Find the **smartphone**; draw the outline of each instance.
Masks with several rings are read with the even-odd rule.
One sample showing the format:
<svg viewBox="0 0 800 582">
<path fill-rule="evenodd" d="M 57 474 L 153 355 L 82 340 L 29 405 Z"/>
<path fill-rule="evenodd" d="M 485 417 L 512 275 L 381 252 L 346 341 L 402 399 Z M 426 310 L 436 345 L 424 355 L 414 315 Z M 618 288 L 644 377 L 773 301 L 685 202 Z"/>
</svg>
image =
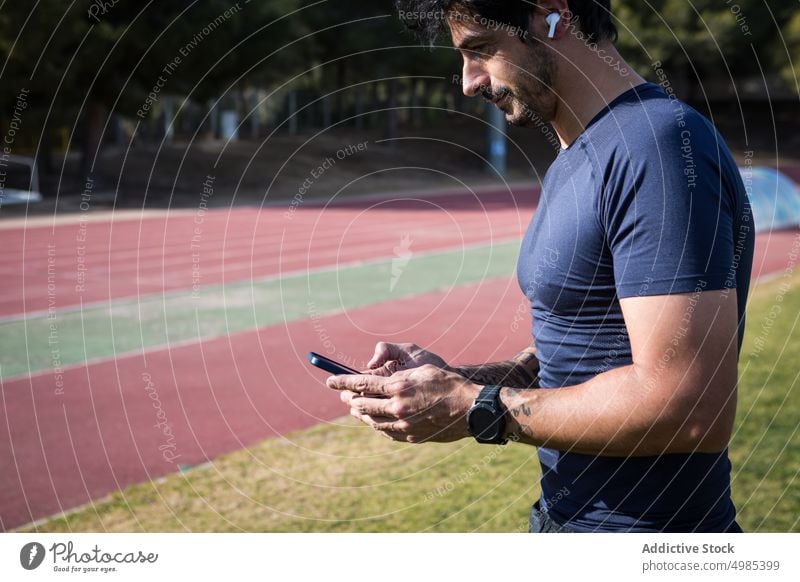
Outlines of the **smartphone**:
<svg viewBox="0 0 800 582">
<path fill-rule="evenodd" d="M 308 352 L 308 359 L 311 364 L 328 372 L 335 375 L 346 374 L 359 374 L 360 372 L 351 368 L 350 368 L 314 352 Z"/>
</svg>

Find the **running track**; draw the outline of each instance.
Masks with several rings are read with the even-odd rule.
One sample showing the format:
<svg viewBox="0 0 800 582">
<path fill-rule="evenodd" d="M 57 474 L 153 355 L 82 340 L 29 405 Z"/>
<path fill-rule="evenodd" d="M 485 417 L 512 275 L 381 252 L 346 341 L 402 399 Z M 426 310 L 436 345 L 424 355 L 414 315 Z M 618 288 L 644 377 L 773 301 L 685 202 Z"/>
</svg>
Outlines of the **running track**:
<svg viewBox="0 0 800 582">
<path fill-rule="evenodd" d="M 152 219 L 93 222 L 78 214 L 75 223 L 0 230 L 0 276 L 4 282 L 0 292 L 0 318 L 47 310 L 53 300 L 57 309 L 181 289 L 289 274 L 324 267 L 392 256 L 400 236 L 387 236 L 387 230 L 412 237 L 414 253 L 517 238 L 527 225 L 538 195 L 533 187 L 511 191 L 481 191 L 479 196 L 457 191 L 424 198 L 374 199 L 322 207 L 306 204 L 291 212 L 288 206 L 188 212 L 182 211 Z M 55 293 L 48 294 L 48 283 Z"/>
<path fill-rule="evenodd" d="M 309 367 L 303 359 L 308 348 L 322 351 L 319 329 L 336 330 L 334 351 L 366 357 L 377 338 L 424 343 L 454 362 L 501 359 L 529 342 L 527 323 L 514 317 L 522 298 L 513 278 L 506 277 L 322 317 L 314 322 L 296 321 L 183 346 L 124 357 L 65 370 L 65 392 L 58 396 L 52 373 L 2 383 L 0 439 L 0 531 L 72 508 L 134 483 L 146 481 L 274 436 L 336 418 L 344 412 L 336 394 L 329 393 L 321 383 L 326 374 Z M 386 232 L 413 233 L 415 250 L 447 249 L 470 243 L 497 241 L 521 236 L 533 209 L 535 192 L 522 190 L 515 193 L 486 191 L 477 196 L 454 194 L 416 200 L 351 202 L 329 208 L 301 207 L 287 220 L 284 208 L 219 210 L 203 214 L 185 213 L 140 220 L 93 222 L 1 230 L 0 240 L 5 250 L 0 267 L 5 282 L 0 300 L 0 316 L 11 317 L 48 308 L 47 283 L 55 284 L 58 308 L 186 288 L 192 285 L 192 243 L 198 226 L 203 285 L 282 275 L 393 255 L 398 239 Z M 795 231 L 758 236 L 753 275 L 759 277 L 778 273 L 786 267 L 788 253 L 799 237 Z M 87 267 L 84 289 L 76 292 L 78 256 Z M 171 441 L 158 426 L 161 417 L 171 428 Z M 46 271 L 49 247 L 57 268 Z M 161 412 L 153 408 L 153 393 L 157 396 Z"/>
</svg>

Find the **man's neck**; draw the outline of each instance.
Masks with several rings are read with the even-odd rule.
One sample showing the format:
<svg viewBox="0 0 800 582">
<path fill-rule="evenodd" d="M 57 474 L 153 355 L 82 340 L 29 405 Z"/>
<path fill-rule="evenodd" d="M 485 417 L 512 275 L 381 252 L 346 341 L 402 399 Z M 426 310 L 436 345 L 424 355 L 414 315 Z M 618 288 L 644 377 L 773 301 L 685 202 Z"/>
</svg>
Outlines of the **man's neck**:
<svg viewBox="0 0 800 582">
<path fill-rule="evenodd" d="M 562 148 L 568 148 L 584 130 L 593 118 L 617 97 L 629 90 L 645 82 L 643 78 L 633 71 L 621 57 L 611 43 L 605 43 L 597 47 L 613 58 L 614 66 L 609 65 L 594 53 L 582 51 L 580 61 L 575 60 L 571 63 L 561 64 L 562 75 L 558 94 L 559 99 L 555 116 L 552 125 L 559 137 Z M 627 75 L 620 74 L 620 70 L 628 71 Z M 583 73 L 590 70 L 591 74 Z"/>
</svg>

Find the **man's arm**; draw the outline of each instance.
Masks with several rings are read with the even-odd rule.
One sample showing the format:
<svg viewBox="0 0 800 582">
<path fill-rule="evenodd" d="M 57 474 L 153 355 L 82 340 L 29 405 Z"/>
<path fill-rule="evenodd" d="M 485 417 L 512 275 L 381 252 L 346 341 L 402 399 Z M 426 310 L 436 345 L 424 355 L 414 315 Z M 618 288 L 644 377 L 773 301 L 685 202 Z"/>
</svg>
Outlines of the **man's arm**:
<svg viewBox="0 0 800 582">
<path fill-rule="evenodd" d="M 507 361 L 477 365 L 467 365 L 455 367 L 450 366 L 439 356 L 413 343 L 396 344 L 379 342 L 376 346 L 374 355 L 367 365 L 366 373 L 389 376 L 400 370 L 407 370 L 429 364 L 458 374 L 478 384 L 491 384 L 523 388 L 538 388 L 538 380 L 539 363 L 536 357 L 536 349 L 533 343 Z"/>
<path fill-rule="evenodd" d="M 490 384 L 522 389 L 535 388 L 539 386 L 539 363 L 537 358 L 535 345 L 533 344 L 521 351 L 508 361 L 478 365 L 469 365 L 454 367 L 452 370 L 477 384 L 485 385 Z"/>
<path fill-rule="evenodd" d="M 727 446 L 735 416 L 737 372 L 737 311 L 735 290 L 622 299 L 621 304 L 631 344 L 633 364 L 604 372 L 583 384 L 555 389 L 523 390 L 504 388 L 500 396 L 508 412 L 507 434 L 524 443 L 566 451 L 605 456 L 646 456 L 666 453 L 719 452 Z M 464 416 L 482 387 L 451 371 L 427 365 L 387 376 L 337 376 L 329 378 L 328 386 L 342 391 L 342 399 L 350 405 L 352 414 L 389 438 L 408 442 L 449 441 L 469 437 Z M 376 393 L 387 398 L 364 397 Z"/>
<path fill-rule="evenodd" d="M 610 456 L 653 455 L 664 453 L 719 452 L 727 446 L 735 417 L 737 373 L 737 306 L 735 290 L 623 299 L 621 305 L 631 343 L 633 364 L 605 372 L 580 385 L 550 390 L 523 391 L 507 388 L 501 391 L 501 399 L 508 411 L 507 433 L 511 437 L 530 444 L 579 453 Z"/>
</svg>

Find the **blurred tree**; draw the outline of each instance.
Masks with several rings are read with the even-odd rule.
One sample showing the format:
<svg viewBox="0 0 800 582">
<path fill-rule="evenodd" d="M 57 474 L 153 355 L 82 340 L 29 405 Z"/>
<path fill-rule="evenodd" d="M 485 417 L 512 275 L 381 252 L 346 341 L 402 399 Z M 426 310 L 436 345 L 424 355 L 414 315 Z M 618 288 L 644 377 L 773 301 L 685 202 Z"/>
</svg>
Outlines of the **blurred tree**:
<svg viewBox="0 0 800 582">
<path fill-rule="evenodd" d="M 89 171 L 112 112 L 143 119 L 151 113 L 152 106 L 166 95 L 194 95 L 200 99 L 219 96 L 221 90 L 253 67 L 251 74 L 262 79 L 279 77 L 293 62 L 290 50 L 269 62 L 262 62 L 265 56 L 286 44 L 293 36 L 298 19 L 285 18 L 274 25 L 270 23 L 292 12 L 297 5 L 297 0 L 272 0 L 268 2 L 230 2 L 223 0 L 152 0 L 144 4 L 118 1 L 80 0 L 68 5 L 58 0 L 41 0 L 32 6 L 21 3 L 7 3 L 0 12 L 0 56 L 6 64 L 0 75 L 6 87 L 26 87 L 31 89 L 31 106 L 39 112 L 41 131 L 46 120 L 48 128 L 64 125 L 79 126 L 82 154 L 81 175 Z M 9 93 L 3 96 L 4 110 L 8 110 Z"/>
<path fill-rule="evenodd" d="M 786 43 L 786 48 L 782 56 L 777 59 L 784 62 L 781 73 L 788 86 L 796 92 L 800 97 L 800 5 L 797 5 L 797 10 L 791 17 L 783 28 L 782 36 Z M 780 54 L 782 47 L 780 47 L 778 51 Z"/>
<path fill-rule="evenodd" d="M 341 118 L 345 115 L 345 101 L 349 96 L 358 127 L 363 123 L 360 116 L 370 100 L 370 110 L 388 109 L 380 116 L 384 119 L 386 137 L 396 137 L 399 113 L 408 118 L 406 107 L 422 106 L 431 91 L 431 84 L 426 82 L 425 77 L 439 76 L 450 78 L 459 67 L 457 55 L 450 46 L 434 50 L 420 45 L 396 16 L 393 0 L 365 3 L 358 0 L 341 0 L 316 3 L 312 0 L 304 0 L 304 5 L 313 5 L 305 18 L 313 32 L 307 52 L 313 64 L 330 63 L 319 69 L 316 86 L 324 93 L 350 88 L 336 93 L 332 110 L 336 117 Z"/>
<path fill-rule="evenodd" d="M 323 94 L 336 92 L 332 99 L 327 99 L 323 124 L 329 126 L 333 117 L 342 118 L 345 112 L 345 97 L 350 93 L 363 110 L 365 95 L 377 80 L 392 75 L 402 58 L 392 47 L 397 45 L 401 39 L 391 5 L 389 1 L 366 3 L 355 0 L 328 0 L 318 3 L 313 0 L 304 0 L 304 5 L 314 5 L 306 11 L 305 19 L 313 32 L 306 46 L 309 60 L 316 69 L 307 79 Z M 393 122 L 391 113 L 386 121 L 390 127 Z M 371 109 L 379 108 L 373 101 Z M 390 87 L 389 101 L 393 91 Z M 372 98 L 378 93 L 372 91 Z"/>
<path fill-rule="evenodd" d="M 392 0 L 365 3 L 358 0 L 275 0 L 256 2 L 225 0 L 151 0 L 141 3 L 118 0 L 40 0 L 35 3 L 5 2 L 0 9 L 0 75 L 5 89 L 0 100 L 6 119 L 21 88 L 30 90 L 23 126 L 28 141 L 46 153 L 53 127 L 73 126 L 83 154 L 83 175 L 89 170 L 112 114 L 120 114 L 138 121 L 150 118 L 165 95 L 187 96 L 198 103 L 225 97 L 235 102 L 245 91 L 282 84 L 304 70 L 310 70 L 289 87 L 307 89 L 311 95 L 335 94 L 321 107 L 323 121 L 329 123 L 369 109 L 389 109 L 380 115 L 389 137 L 397 135 L 398 110 L 444 105 L 443 96 L 458 107 L 460 60 L 445 36 L 435 47 L 421 47 L 397 17 Z M 684 86 L 688 98 L 700 98 L 701 84 L 711 78 L 731 83 L 742 77 L 780 72 L 791 90 L 799 90 L 794 63 L 800 62 L 800 3 L 796 0 L 688 0 L 616 0 L 612 3 L 620 32 L 620 49 L 642 72 L 652 78 L 652 64 L 659 60 L 675 86 Z M 420 125 L 420 115 L 403 115 Z"/>
<path fill-rule="evenodd" d="M 612 4 L 620 33 L 619 46 L 628 60 L 642 73 L 652 78 L 652 65 L 659 62 L 674 84 L 682 88 L 688 98 L 701 98 L 700 86 L 704 79 L 714 78 L 732 83 L 737 79 L 781 69 L 788 59 L 782 46 L 779 31 L 784 28 L 800 6 L 796 0 L 771 0 L 768 4 L 763 0 L 650 0 L 644 3 L 634 0 L 618 0 Z"/>
</svg>

